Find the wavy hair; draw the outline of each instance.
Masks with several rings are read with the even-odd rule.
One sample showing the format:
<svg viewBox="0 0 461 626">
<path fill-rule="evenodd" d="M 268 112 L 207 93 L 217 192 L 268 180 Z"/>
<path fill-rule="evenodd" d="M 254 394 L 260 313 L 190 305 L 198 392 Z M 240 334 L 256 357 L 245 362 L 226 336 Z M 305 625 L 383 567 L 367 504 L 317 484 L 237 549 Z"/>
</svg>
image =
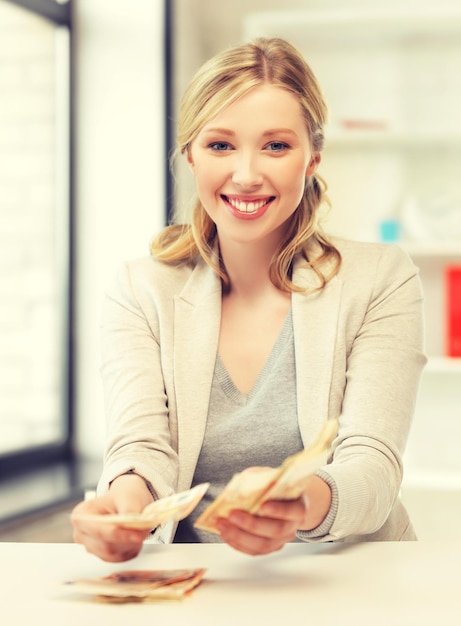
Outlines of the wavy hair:
<svg viewBox="0 0 461 626">
<path fill-rule="evenodd" d="M 324 145 L 324 127 L 327 116 L 327 108 L 319 85 L 312 71 L 298 50 L 281 38 L 259 38 L 253 42 L 228 49 L 212 58 L 201 67 L 186 89 L 180 105 L 178 126 L 176 156 L 187 153 L 195 139 L 205 124 L 253 88 L 266 83 L 285 89 L 294 95 L 301 105 L 313 153 L 320 154 Z M 287 222 L 286 235 L 271 259 L 270 278 L 276 287 L 285 291 L 303 291 L 291 280 L 294 257 L 301 254 L 320 279 L 319 290 L 338 272 L 341 260 L 340 253 L 321 230 L 319 223 L 319 207 L 328 202 L 325 183 L 319 175 L 313 175 L 306 178 L 304 193 L 299 205 Z M 161 261 L 171 264 L 192 263 L 200 255 L 221 277 L 224 288 L 229 287 L 229 279 L 219 254 L 216 227 L 198 198 L 193 206 L 190 224 L 173 224 L 165 228 L 151 243 L 151 253 Z M 326 273 L 322 268 L 329 268 Z"/>
</svg>

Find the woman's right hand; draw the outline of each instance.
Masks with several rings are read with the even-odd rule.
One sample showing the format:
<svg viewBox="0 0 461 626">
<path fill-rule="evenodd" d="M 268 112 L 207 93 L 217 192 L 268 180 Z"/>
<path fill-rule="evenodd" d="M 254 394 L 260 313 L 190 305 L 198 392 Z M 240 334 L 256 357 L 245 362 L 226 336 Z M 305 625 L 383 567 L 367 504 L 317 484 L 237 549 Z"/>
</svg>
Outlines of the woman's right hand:
<svg viewBox="0 0 461 626">
<path fill-rule="evenodd" d="M 78 519 L 78 514 L 93 515 L 132 513 L 140 513 L 153 499 L 143 478 L 135 474 L 127 474 L 119 477 L 113 481 L 109 490 L 106 494 L 91 500 L 81 502 L 72 510 L 71 519 L 74 530 L 73 536 L 76 543 L 83 544 L 87 551 L 106 561 L 113 562 L 121 562 L 135 558 L 139 553 L 150 531 L 120 528 L 114 525 Z"/>
</svg>

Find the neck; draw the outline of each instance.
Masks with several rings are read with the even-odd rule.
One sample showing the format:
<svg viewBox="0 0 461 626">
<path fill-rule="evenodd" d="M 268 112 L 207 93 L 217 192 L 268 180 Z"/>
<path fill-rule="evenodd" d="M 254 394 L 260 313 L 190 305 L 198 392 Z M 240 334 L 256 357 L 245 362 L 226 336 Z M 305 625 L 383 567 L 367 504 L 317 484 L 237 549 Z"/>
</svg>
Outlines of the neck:
<svg viewBox="0 0 461 626">
<path fill-rule="evenodd" d="M 277 290 L 270 279 L 269 270 L 274 251 L 272 248 L 260 246 L 252 244 L 241 244 L 233 242 L 220 242 L 221 255 L 228 275 L 230 280 L 230 293 L 252 299 L 257 298 L 266 293 Z"/>
</svg>

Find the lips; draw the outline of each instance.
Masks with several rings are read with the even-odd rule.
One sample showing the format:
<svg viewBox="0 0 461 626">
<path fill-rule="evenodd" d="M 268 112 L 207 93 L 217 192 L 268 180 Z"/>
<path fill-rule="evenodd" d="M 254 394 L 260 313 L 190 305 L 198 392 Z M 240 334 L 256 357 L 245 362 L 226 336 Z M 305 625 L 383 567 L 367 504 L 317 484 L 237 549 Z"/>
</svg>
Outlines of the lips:
<svg viewBox="0 0 461 626">
<path fill-rule="evenodd" d="M 231 209 L 234 214 L 239 214 L 243 217 L 258 216 L 263 214 L 269 205 L 275 198 L 274 196 L 264 197 L 265 198 L 247 197 L 233 197 L 222 195 L 222 198 Z"/>
</svg>

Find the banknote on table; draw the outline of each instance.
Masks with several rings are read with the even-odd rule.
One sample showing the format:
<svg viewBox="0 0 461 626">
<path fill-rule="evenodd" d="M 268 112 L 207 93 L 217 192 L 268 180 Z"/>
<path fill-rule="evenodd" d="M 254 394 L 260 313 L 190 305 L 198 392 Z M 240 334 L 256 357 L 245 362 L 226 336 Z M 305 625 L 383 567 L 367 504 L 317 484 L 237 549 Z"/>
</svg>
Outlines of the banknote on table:
<svg viewBox="0 0 461 626">
<path fill-rule="evenodd" d="M 150 530 L 170 521 L 178 521 L 188 516 L 197 505 L 209 487 L 209 483 L 202 483 L 193 488 L 156 500 L 145 507 L 141 513 L 105 514 L 88 514 L 82 513 L 73 515 L 73 518 L 78 520 L 106 524 L 113 524 L 125 528 L 143 530 Z"/>
<path fill-rule="evenodd" d="M 219 534 L 217 527 L 218 518 L 227 517 L 231 510 L 237 509 L 257 513 L 261 505 L 268 500 L 283 500 L 296 499 L 302 494 L 315 471 L 327 462 L 330 452 L 331 443 L 336 435 L 338 425 L 337 420 L 329 419 L 323 426 L 314 444 L 309 448 L 289 457 L 278 468 L 260 468 L 235 474 L 215 501 L 199 516 L 194 525 L 198 528 Z"/>
<path fill-rule="evenodd" d="M 181 600 L 199 585 L 207 569 L 200 569 L 150 570 L 133 570 L 116 572 L 110 575 L 103 577 L 75 579 L 64 583 L 66 590 L 95 597 L 102 600 L 115 603 L 166 600 Z"/>
</svg>

